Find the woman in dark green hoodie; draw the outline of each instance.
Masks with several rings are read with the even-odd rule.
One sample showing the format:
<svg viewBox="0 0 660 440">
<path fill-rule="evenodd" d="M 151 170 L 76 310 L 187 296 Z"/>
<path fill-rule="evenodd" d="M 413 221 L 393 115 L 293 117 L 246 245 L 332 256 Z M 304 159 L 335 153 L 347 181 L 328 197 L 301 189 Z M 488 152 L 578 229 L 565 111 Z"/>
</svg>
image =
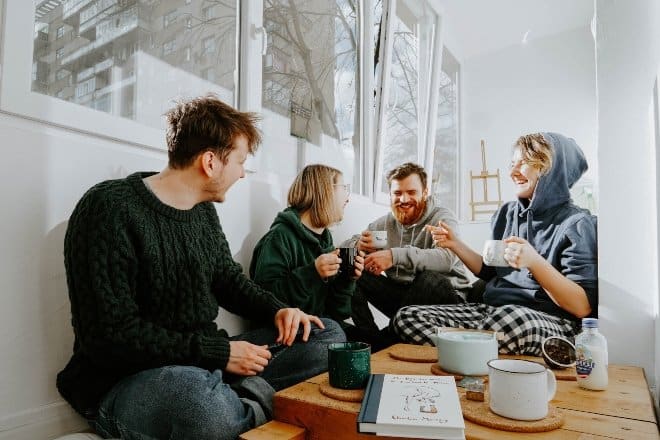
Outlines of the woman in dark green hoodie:
<svg viewBox="0 0 660 440">
<path fill-rule="evenodd" d="M 328 226 L 341 221 L 350 193 L 350 184 L 344 184 L 342 173 L 337 169 L 323 165 L 307 165 L 297 177 L 288 191 L 288 208 L 278 214 L 269 230 L 256 245 L 250 267 L 250 275 L 254 281 L 272 292 L 280 300 L 292 307 L 297 307 L 308 313 L 333 319 L 340 323 L 351 315 L 351 301 L 355 286 L 363 268 L 363 259 L 361 255 L 356 256 L 355 273 L 348 276 L 338 275 L 341 261 L 335 248 Z"/>
</svg>

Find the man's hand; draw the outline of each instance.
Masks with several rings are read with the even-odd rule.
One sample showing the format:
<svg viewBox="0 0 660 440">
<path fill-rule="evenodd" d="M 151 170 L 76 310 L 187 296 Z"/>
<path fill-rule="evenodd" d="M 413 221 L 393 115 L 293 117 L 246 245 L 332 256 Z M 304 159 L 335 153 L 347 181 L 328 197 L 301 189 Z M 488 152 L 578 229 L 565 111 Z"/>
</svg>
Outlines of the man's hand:
<svg viewBox="0 0 660 440">
<path fill-rule="evenodd" d="M 373 252 L 366 256 L 364 264 L 366 270 L 374 274 L 379 274 L 393 266 L 393 257 L 391 249 L 382 250 Z"/>
<path fill-rule="evenodd" d="M 374 252 L 380 250 L 374 246 L 373 239 L 373 235 L 371 231 L 365 229 L 361 234 L 359 241 L 357 243 L 357 247 L 359 251 L 363 251 L 367 254 L 370 254 Z"/>
<path fill-rule="evenodd" d="M 317 317 L 313 315 L 309 315 L 296 308 L 286 308 L 278 310 L 275 316 L 275 325 L 278 330 L 278 337 L 275 342 L 291 346 L 295 340 L 298 329 L 301 324 L 303 325 L 303 331 L 302 340 L 306 342 L 311 331 L 311 323 L 316 324 L 321 330 L 325 328 L 321 320 Z"/>
<path fill-rule="evenodd" d="M 456 244 L 456 238 L 453 230 L 445 223 L 439 220 L 438 225 L 439 226 L 427 225 L 424 228 L 432 234 L 434 246 L 444 248 L 453 249 Z"/>
<path fill-rule="evenodd" d="M 262 372 L 271 358 L 271 354 L 266 345 L 262 346 L 255 345 L 245 341 L 230 341 L 230 354 L 225 371 L 242 376 L 254 376 Z"/>
<path fill-rule="evenodd" d="M 340 250 L 336 249 L 329 253 L 319 255 L 315 260 L 315 266 L 318 273 L 321 278 L 325 279 L 330 277 L 336 275 L 340 267 L 340 262 L 341 260 L 338 255 Z"/>
</svg>

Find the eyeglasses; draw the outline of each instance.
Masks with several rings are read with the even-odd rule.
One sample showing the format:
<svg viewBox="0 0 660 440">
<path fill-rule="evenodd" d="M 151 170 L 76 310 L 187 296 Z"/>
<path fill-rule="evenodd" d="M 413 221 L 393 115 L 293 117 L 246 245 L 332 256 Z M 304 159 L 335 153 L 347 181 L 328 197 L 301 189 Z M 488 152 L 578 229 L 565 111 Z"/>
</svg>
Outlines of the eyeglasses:
<svg viewBox="0 0 660 440">
<path fill-rule="evenodd" d="M 333 184 L 334 187 L 338 187 L 344 189 L 346 193 L 350 194 L 351 190 L 351 185 L 350 183 L 347 183 L 343 184 Z"/>
</svg>

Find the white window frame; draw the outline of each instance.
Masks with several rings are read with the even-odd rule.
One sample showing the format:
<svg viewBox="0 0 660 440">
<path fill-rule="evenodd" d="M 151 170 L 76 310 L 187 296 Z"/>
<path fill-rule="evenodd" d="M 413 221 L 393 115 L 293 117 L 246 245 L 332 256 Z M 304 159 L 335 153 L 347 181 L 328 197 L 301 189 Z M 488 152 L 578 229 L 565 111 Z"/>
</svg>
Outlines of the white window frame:
<svg viewBox="0 0 660 440">
<path fill-rule="evenodd" d="M 378 203 L 389 204 L 389 194 L 382 190 L 379 186 L 387 170 L 383 169 L 384 156 L 383 149 L 386 137 L 386 113 L 390 90 L 390 74 L 392 62 L 393 38 L 395 20 L 398 3 L 406 0 L 383 0 L 382 30 L 380 44 L 381 56 L 377 73 L 376 108 L 375 143 L 375 158 L 374 177 L 371 183 L 372 187 L 372 200 Z M 436 30 L 434 34 L 432 62 L 429 72 L 421 72 L 424 76 L 420 82 L 426 91 L 427 87 L 424 83 L 428 83 L 429 97 L 428 101 L 420 103 L 418 126 L 419 130 L 418 137 L 417 162 L 425 168 L 428 175 L 432 176 L 434 148 L 426 140 L 434 138 L 436 124 L 440 74 L 442 63 L 443 32 L 442 23 L 442 11 L 436 3 L 430 0 L 415 0 L 416 4 L 426 6 L 420 6 L 420 10 L 425 11 L 423 15 L 428 20 L 432 20 Z M 419 93 L 419 97 L 425 97 L 426 93 Z"/>
<path fill-rule="evenodd" d="M 165 127 L 155 128 L 136 121 L 105 113 L 54 97 L 31 91 L 34 19 L 34 5 L 24 0 L 0 0 L 0 7 L 4 1 L 5 10 L 2 36 L 12 35 L 12 45 L 3 37 L 0 64 L 0 112 L 20 115 L 52 124 L 135 145 L 164 150 L 163 133 Z M 359 184 L 355 191 L 379 203 L 389 203 L 388 194 L 376 190 L 383 173 L 381 153 L 384 133 L 384 106 L 375 103 L 386 102 L 388 90 L 386 78 L 390 70 L 392 20 L 387 20 L 388 15 L 395 11 L 397 2 L 405 0 L 383 0 L 383 27 L 379 70 L 380 86 L 375 99 L 373 93 L 375 84 L 373 60 L 373 7 L 376 0 L 358 0 L 359 4 L 360 95 L 362 111 L 360 117 L 360 148 Z M 237 3 L 237 39 L 234 105 L 244 111 L 261 112 L 263 46 L 265 38 L 261 31 L 263 23 L 263 0 L 239 1 Z M 442 32 L 435 32 L 435 50 L 441 53 L 434 57 L 433 70 L 430 74 L 431 91 L 424 131 L 419 133 L 420 145 L 427 145 L 426 141 L 435 128 L 437 112 L 437 83 L 442 62 Z M 433 146 L 429 150 L 420 149 L 417 156 L 432 176 Z M 437 17 L 436 29 L 441 29 L 440 22 L 441 12 L 432 0 L 419 0 L 431 5 Z"/>
<path fill-rule="evenodd" d="M 441 60 L 440 71 L 442 71 L 442 66 L 448 67 L 446 62 L 456 63 L 456 68 L 448 72 L 445 69 L 445 73 L 452 73 L 456 82 L 456 99 L 454 111 L 457 119 L 456 131 L 454 140 L 456 144 L 456 160 L 454 172 L 454 185 L 456 189 L 456 201 L 454 206 L 443 204 L 444 207 L 452 210 L 459 219 L 460 213 L 461 202 L 464 191 L 461 185 L 461 181 L 460 170 L 462 169 L 461 146 L 461 127 L 462 121 L 461 116 L 461 108 L 462 104 L 461 97 L 462 66 L 456 57 L 451 52 L 449 57 L 445 58 L 445 49 L 450 52 L 443 44 L 443 56 Z M 435 197 L 436 194 L 432 192 L 433 167 L 429 175 L 430 195 Z M 431 165 L 435 162 L 434 157 L 430 157 Z M 435 153 L 435 144 L 430 146 Z M 439 87 L 436 86 L 438 90 L 438 100 L 439 98 Z M 436 102 L 436 113 L 437 111 L 437 100 Z M 436 114 L 436 124 L 437 122 L 437 112 Z M 435 124 L 433 129 L 435 132 Z"/>
<path fill-rule="evenodd" d="M 34 2 L 22 0 L 4 0 L 4 21 L 1 27 L 2 47 L 0 61 L 0 112 L 17 115 L 101 137 L 133 145 L 161 150 L 165 150 L 164 135 L 165 124 L 163 119 L 161 127 L 157 128 L 146 125 L 140 122 L 106 113 L 40 93 L 31 91 L 34 35 Z M 236 84 L 233 106 L 238 104 L 240 86 Z M 237 20 L 237 46 L 240 41 L 239 22 Z M 240 50 L 236 49 L 236 63 L 237 69 Z M 243 2 L 238 1 L 237 16 Z M 7 35 L 11 35 L 11 45 L 8 40 Z"/>
<path fill-rule="evenodd" d="M 373 177 L 373 152 L 374 100 L 373 93 L 374 87 L 373 70 L 373 31 L 370 20 L 373 8 L 374 0 L 357 0 L 360 12 L 358 17 L 360 64 L 359 70 L 360 94 L 357 98 L 362 100 L 361 108 L 359 134 L 361 144 L 359 162 L 359 185 L 353 188 L 353 192 L 371 197 L 371 192 Z M 262 103 L 263 63 L 265 58 L 265 49 L 271 36 L 266 33 L 263 28 L 263 1 L 259 0 L 241 1 L 241 51 L 243 55 L 240 66 L 240 110 L 261 113 L 263 108 Z M 249 157 L 246 168 L 254 172 L 257 160 Z"/>
</svg>

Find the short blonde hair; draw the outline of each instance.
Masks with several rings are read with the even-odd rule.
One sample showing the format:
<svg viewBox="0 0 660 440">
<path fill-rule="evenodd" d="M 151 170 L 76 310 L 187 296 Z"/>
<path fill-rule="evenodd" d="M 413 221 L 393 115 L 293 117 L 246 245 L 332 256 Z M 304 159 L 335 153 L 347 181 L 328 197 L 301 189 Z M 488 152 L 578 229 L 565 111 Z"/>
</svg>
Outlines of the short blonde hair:
<svg viewBox="0 0 660 440">
<path fill-rule="evenodd" d="M 553 158 L 553 151 L 551 146 L 543 136 L 541 133 L 536 133 L 520 136 L 514 145 L 514 148 L 519 148 L 521 153 L 521 158 L 530 165 L 538 169 L 542 175 L 547 173 L 552 168 Z"/>
<path fill-rule="evenodd" d="M 301 213 L 309 211 L 312 225 L 318 228 L 327 227 L 341 218 L 341 213 L 338 213 L 334 201 L 334 185 L 342 174 L 339 170 L 328 166 L 317 164 L 313 164 L 305 167 L 296 177 L 289 190 L 287 200 L 289 206 Z"/>
</svg>

